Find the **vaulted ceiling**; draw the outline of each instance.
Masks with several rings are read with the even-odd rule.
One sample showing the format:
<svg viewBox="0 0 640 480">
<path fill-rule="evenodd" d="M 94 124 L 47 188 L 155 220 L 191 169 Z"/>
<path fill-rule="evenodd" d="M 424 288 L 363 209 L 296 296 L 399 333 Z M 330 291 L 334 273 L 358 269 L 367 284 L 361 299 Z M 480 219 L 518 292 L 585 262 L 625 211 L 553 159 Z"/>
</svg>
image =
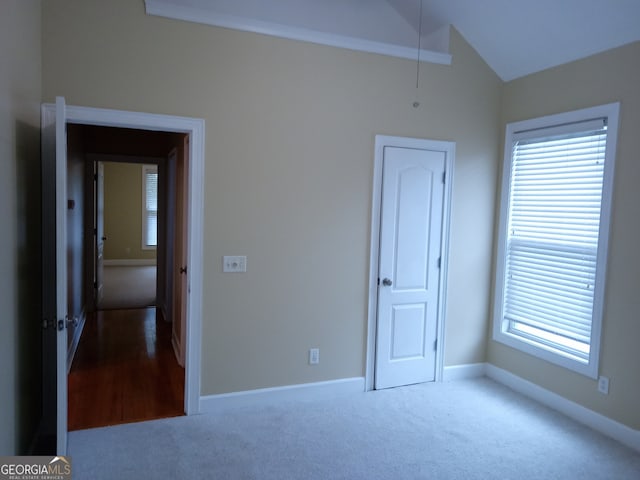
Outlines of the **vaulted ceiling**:
<svg viewBox="0 0 640 480">
<path fill-rule="evenodd" d="M 453 25 L 503 80 L 507 81 L 629 43 L 640 40 L 640 0 L 145 0 L 147 13 L 231 28 L 408 58 L 416 58 L 418 45 L 422 48 L 420 59 L 449 64 L 448 25 Z"/>
</svg>

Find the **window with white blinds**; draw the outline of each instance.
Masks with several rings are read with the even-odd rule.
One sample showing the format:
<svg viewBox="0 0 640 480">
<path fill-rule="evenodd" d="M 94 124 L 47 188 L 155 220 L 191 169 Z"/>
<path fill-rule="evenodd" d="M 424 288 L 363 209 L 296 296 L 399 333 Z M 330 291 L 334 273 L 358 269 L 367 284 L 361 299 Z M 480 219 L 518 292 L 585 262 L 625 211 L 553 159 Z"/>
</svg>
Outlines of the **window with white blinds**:
<svg viewBox="0 0 640 480">
<path fill-rule="evenodd" d="M 496 291 L 494 339 L 588 375 L 596 376 L 604 287 L 604 275 L 614 153 L 611 147 L 612 123 L 617 127 L 617 109 L 614 122 L 610 121 L 613 112 L 600 111 L 603 107 L 596 107 L 597 112 L 593 109 L 509 125 L 507 129 L 505 161 Z"/>
<path fill-rule="evenodd" d="M 143 179 L 143 207 L 142 216 L 143 220 L 142 225 L 142 247 L 146 249 L 155 248 L 157 245 L 157 231 L 158 209 L 158 179 L 157 166 L 153 165 L 142 165 Z"/>
</svg>

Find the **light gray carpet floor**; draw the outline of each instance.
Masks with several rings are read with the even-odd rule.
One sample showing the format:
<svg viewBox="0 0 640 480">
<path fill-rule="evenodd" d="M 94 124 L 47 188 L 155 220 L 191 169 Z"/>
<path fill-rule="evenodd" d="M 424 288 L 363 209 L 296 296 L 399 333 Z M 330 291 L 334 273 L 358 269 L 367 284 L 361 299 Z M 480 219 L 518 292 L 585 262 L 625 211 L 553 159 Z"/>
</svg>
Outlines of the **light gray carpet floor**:
<svg viewBox="0 0 640 480">
<path fill-rule="evenodd" d="M 290 402 L 267 408 L 237 408 L 218 413 L 153 421 L 70 433 L 69 444 L 74 480 L 129 479 L 298 479 L 525 479 L 548 480 L 640 479 L 640 454 L 488 379 L 483 378 L 447 383 L 432 383 L 373 392 L 320 402 Z"/>
<path fill-rule="evenodd" d="M 150 306 L 154 306 L 156 302 L 156 266 L 105 266 L 103 278 L 103 297 L 98 306 L 99 309 L 117 309 L 140 308 Z"/>
</svg>

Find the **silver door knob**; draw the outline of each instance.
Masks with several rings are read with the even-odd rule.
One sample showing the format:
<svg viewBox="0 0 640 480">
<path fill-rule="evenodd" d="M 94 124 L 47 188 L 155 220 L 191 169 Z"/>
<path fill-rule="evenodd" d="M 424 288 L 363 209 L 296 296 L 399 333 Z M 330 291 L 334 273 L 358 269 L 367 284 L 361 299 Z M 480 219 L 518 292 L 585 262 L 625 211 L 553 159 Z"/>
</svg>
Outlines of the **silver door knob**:
<svg viewBox="0 0 640 480">
<path fill-rule="evenodd" d="M 385 286 L 391 286 L 392 284 L 392 283 L 391 279 L 388 278 L 384 278 L 382 281 L 382 285 Z"/>
</svg>

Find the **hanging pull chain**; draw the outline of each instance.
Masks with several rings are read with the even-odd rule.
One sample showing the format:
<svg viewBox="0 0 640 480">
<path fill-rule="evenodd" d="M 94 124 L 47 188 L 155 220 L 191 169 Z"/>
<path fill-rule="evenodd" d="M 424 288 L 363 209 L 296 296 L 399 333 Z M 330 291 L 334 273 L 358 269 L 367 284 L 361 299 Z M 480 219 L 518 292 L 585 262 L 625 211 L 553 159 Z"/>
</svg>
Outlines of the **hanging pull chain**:
<svg viewBox="0 0 640 480">
<path fill-rule="evenodd" d="M 420 69 L 421 44 L 422 31 L 423 13 L 423 0 L 420 0 L 419 9 L 419 20 L 418 43 L 417 61 L 416 76 L 416 89 L 420 88 L 419 87 Z"/>
</svg>

